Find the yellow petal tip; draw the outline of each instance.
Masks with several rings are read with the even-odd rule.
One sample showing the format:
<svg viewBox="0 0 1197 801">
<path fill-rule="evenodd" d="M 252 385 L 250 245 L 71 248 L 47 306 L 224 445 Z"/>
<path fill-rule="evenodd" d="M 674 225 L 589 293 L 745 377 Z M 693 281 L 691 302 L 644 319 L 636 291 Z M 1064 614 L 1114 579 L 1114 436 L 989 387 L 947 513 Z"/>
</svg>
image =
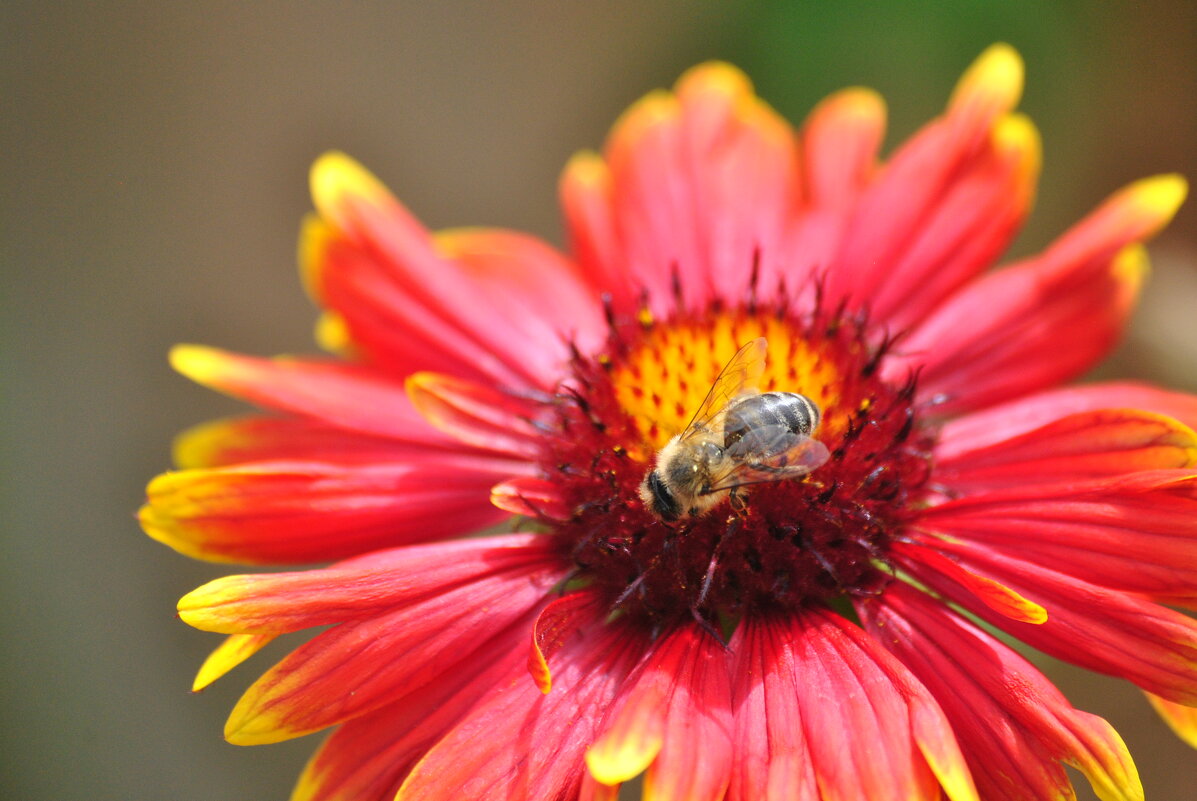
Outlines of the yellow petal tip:
<svg viewBox="0 0 1197 801">
<path fill-rule="evenodd" d="M 1111 265 L 1111 271 L 1114 277 L 1134 290 L 1142 286 L 1150 272 L 1150 260 L 1146 249 L 1141 243 L 1132 243 L 1118 252 Z"/>
<path fill-rule="evenodd" d="M 1156 220 L 1156 225 L 1161 228 L 1172 219 L 1187 197 L 1187 180 L 1179 174 L 1165 174 L 1142 179 L 1132 184 L 1128 188 L 1133 203 L 1140 211 Z"/>
<path fill-rule="evenodd" d="M 267 673 L 254 685 L 248 689 L 235 706 L 226 722 L 223 733 L 226 741 L 234 745 L 256 745 L 277 743 L 309 733 L 311 730 L 297 730 L 286 725 L 278 710 L 266 705 L 269 701 L 269 694 L 263 692 L 260 684 L 272 674 Z"/>
<path fill-rule="evenodd" d="M 310 213 L 304 216 L 301 224 L 298 248 L 298 258 L 301 283 L 307 295 L 315 302 L 319 302 L 321 296 L 320 287 L 320 275 L 325 262 L 325 255 L 334 236 L 332 229 L 320 216 L 314 213 Z"/>
<path fill-rule="evenodd" d="M 565 192 L 579 191 L 588 192 L 605 189 L 610 183 L 610 174 L 607 164 L 601 155 L 591 150 L 581 150 L 571 156 L 561 174 L 559 188 Z"/>
<path fill-rule="evenodd" d="M 1016 105 L 1022 93 L 1024 77 L 1024 67 L 1021 55 L 1007 43 L 996 43 L 985 50 L 965 72 L 958 83 L 951 100 L 951 106 L 979 96 L 990 98 L 999 108 L 1010 109 Z"/>
<path fill-rule="evenodd" d="M 875 90 L 865 87 L 850 87 L 841 90 L 827 98 L 826 103 L 835 105 L 837 109 L 854 117 L 869 120 L 884 119 L 886 115 L 886 104 L 882 95 Z"/>
<path fill-rule="evenodd" d="M 683 73 L 676 83 L 676 90 L 680 95 L 692 92 L 711 91 L 733 97 L 753 95 L 754 91 L 751 81 L 743 71 L 729 63 L 721 61 L 710 61 L 695 66 Z"/>
<path fill-rule="evenodd" d="M 318 346 L 324 351 L 348 359 L 355 358 L 352 338 L 348 325 L 344 317 L 334 312 L 323 312 L 317 319 L 314 330 L 314 338 Z"/>
<path fill-rule="evenodd" d="M 205 383 L 206 379 L 218 374 L 222 365 L 221 351 L 212 347 L 190 344 L 178 344 L 171 348 L 168 358 L 171 365 L 176 371 L 198 383 Z"/>
<path fill-rule="evenodd" d="M 1000 151 L 1016 153 L 1020 156 L 1033 156 L 1036 165 L 1040 162 L 1042 147 L 1041 137 L 1037 127 L 1027 115 L 1020 113 L 1009 113 L 1000 118 L 993 129 L 993 143 Z"/>
<path fill-rule="evenodd" d="M 1160 697 L 1145 691 L 1145 695 L 1155 710 L 1178 737 L 1193 748 L 1197 748 L 1197 708 L 1183 705 Z"/>
<path fill-rule="evenodd" d="M 204 689 L 252 656 L 274 639 L 274 635 L 249 635 L 235 634 L 228 637 L 206 659 L 197 674 L 192 686 L 192 692 L 198 692 Z"/>
<path fill-rule="evenodd" d="M 587 768 L 594 779 L 603 785 L 616 785 L 627 781 L 644 772 L 656 757 L 662 744 L 658 739 L 651 743 L 638 742 L 634 747 L 629 741 L 612 748 L 602 747 L 601 742 L 588 750 L 585 757 Z"/>
<path fill-rule="evenodd" d="M 657 89 L 648 93 L 636 101 L 621 114 L 612 129 L 607 142 L 606 152 L 608 157 L 617 161 L 619 154 L 623 152 L 647 132 L 677 119 L 680 115 L 680 102 L 674 94 L 664 89 Z"/>
<path fill-rule="evenodd" d="M 345 230 L 347 226 L 345 203 L 349 199 L 357 198 L 367 202 L 378 202 L 390 196 L 389 192 L 381 182 L 358 162 L 342 152 L 330 151 L 320 156 L 313 164 L 310 174 L 310 188 L 314 204 L 321 217 L 341 230 Z"/>
</svg>

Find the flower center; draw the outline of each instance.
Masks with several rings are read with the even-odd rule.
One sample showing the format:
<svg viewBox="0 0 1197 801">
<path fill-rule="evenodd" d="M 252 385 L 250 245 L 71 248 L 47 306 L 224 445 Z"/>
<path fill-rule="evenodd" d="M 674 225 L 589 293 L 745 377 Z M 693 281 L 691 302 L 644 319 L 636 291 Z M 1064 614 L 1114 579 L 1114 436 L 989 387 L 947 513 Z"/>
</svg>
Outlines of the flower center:
<svg viewBox="0 0 1197 801">
<path fill-rule="evenodd" d="M 619 612 L 653 627 L 692 613 L 710 622 L 734 620 L 748 610 L 789 610 L 841 596 L 876 593 L 888 578 L 887 546 L 925 493 L 932 436 L 917 420 L 912 384 L 893 386 L 878 379 L 877 368 L 887 346 L 860 318 L 819 310 L 803 315 L 778 307 L 679 313 L 658 322 L 645 311 L 633 320 L 612 319 L 607 349 L 598 356 L 575 355 L 572 376 L 559 396 L 557 436 L 547 437 L 542 470 L 557 484 L 571 513 L 568 520 L 549 522 L 577 568 L 576 580 L 599 588 Z M 686 430 L 722 370 L 743 345 L 761 336 L 767 339 L 766 366 L 752 391 L 803 394 L 822 414 L 814 436 L 831 454 L 812 471 L 755 472 L 736 489 L 708 494 L 701 511 L 668 516 L 646 507 L 640 485 L 657 484 L 653 491 L 670 493 L 670 476 L 660 470 L 653 482 L 646 482 L 672 438 Z M 699 457 L 684 448 L 669 458 L 686 466 Z M 720 455 L 723 433 L 713 430 L 706 438 Z"/>
</svg>

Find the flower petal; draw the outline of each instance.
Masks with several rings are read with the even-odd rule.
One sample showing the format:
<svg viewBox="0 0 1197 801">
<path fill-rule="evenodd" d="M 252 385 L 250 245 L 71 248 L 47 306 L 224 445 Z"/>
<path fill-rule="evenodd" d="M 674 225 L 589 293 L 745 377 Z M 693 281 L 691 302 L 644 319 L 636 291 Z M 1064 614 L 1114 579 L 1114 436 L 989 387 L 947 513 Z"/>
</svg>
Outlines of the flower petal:
<svg viewBox="0 0 1197 801">
<path fill-rule="evenodd" d="M 221 468 L 188 470 L 160 475 L 147 488 L 148 501 L 138 515 L 147 535 L 185 554 L 213 561 L 252 563 L 304 563 L 342 558 L 370 550 L 464 534 L 500 522 L 508 514 L 489 503 L 489 488 L 500 474 L 480 470 L 494 465 L 464 459 L 458 463 L 450 459 L 409 464 L 344 465 L 294 461 L 260 462 Z"/>
<path fill-rule="evenodd" d="M 938 296 L 989 264 L 988 260 L 1011 238 L 1030 198 L 1025 184 L 1033 185 L 1035 170 L 1022 165 L 1037 163 L 1037 139 L 1029 125 L 1023 122 L 1007 129 L 1018 134 L 994 136 L 995 123 L 1014 108 L 1022 91 L 1022 62 L 1015 51 L 1007 45 L 995 45 L 982 54 L 962 78 L 943 118 L 934 121 L 897 152 L 858 200 L 827 274 L 827 291 L 830 298 L 850 297 L 886 318 L 915 290 L 930 280 Z M 926 232 L 921 241 L 911 232 Z"/>
<path fill-rule="evenodd" d="M 317 215 L 309 215 L 301 228 L 299 249 L 301 270 L 308 293 L 326 309 L 318 321 L 315 333 L 318 344 L 327 351 L 367 363 L 396 377 L 432 367 L 464 377 L 513 383 L 521 381 L 518 376 L 447 320 L 429 308 L 429 303 L 397 277 L 389 258 L 370 249 L 367 244 L 353 240 Z M 428 253 L 421 255 L 430 262 L 424 269 L 431 273 L 448 268 L 440 258 Z M 431 243 L 422 241 L 418 248 L 428 250 Z M 422 230 L 422 239 L 431 236 Z"/>
<path fill-rule="evenodd" d="M 447 444 L 453 442 L 427 425 L 411 406 L 401 383 L 387 379 L 358 367 L 333 362 L 287 358 L 261 359 L 196 345 L 179 345 L 172 349 L 170 356 L 174 369 L 198 383 L 266 408 L 274 409 L 309 418 L 346 430 L 411 443 Z"/>
<path fill-rule="evenodd" d="M 1130 382 L 1103 382 L 1079 386 L 1070 386 L 1043 391 L 958 417 L 944 424 L 936 450 L 937 460 L 959 460 L 961 453 L 981 450 L 1018 437 L 1071 415 L 1110 409 L 1138 409 L 1173 418 L 1190 427 L 1197 426 L 1197 396 L 1161 389 L 1145 384 Z"/>
<path fill-rule="evenodd" d="M 531 646 L 528 657 L 527 666 L 535 684 L 545 695 L 551 691 L 552 679 L 548 661 L 581 626 L 586 621 L 594 618 L 599 596 L 594 593 L 583 590 L 557 598 L 543 608 L 532 626 Z"/>
<path fill-rule="evenodd" d="M 721 798 L 728 785 L 732 750 L 730 681 L 725 647 L 696 623 L 679 628 L 657 640 L 636 676 L 620 694 L 601 728 L 602 733 L 586 753 L 586 762 L 592 776 L 603 784 L 616 784 L 632 778 L 648 768 L 645 784 L 645 796 L 660 801 Z"/>
<path fill-rule="evenodd" d="M 238 701 L 225 726 L 225 739 L 234 744 L 247 745 L 277 742 L 303 735 L 367 714 L 433 682 L 460 663 L 484 661 L 493 651 L 492 637 L 515 625 L 526 631 L 534 610 L 557 578 L 555 572 L 515 570 L 490 576 L 377 616 L 334 626 L 298 648 L 258 679 Z"/>
<path fill-rule="evenodd" d="M 306 282 L 321 303 L 341 316 L 356 346 L 377 365 L 398 375 L 429 368 L 477 379 L 487 378 L 508 386 L 551 386 L 556 372 L 538 373 L 525 354 L 544 345 L 527 337 L 527 327 L 501 326 L 489 292 L 507 280 L 524 278 L 514 273 L 492 272 L 485 281 L 477 281 L 477 265 L 467 265 L 438 253 L 431 235 L 370 173 L 343 153 L 327 153 L 313 164 L 311 178 L 313 200 L 323 222 L 305 228 L 300 249 Z M 559 269 L 565 262 L 540 259 L 532 270 Z"/>
<path fill-rule="evenodd" d="M 506 676 L 415 765 L 395 797 L 395 801 L 472 801 L 519 801 L 573 797 L 582 781 L 584 749 L 594 738 L 598 715 L 611 701 L 619 685 L 633 665 L 640 648 L 639 635 L 594 619 L 563 647 L 557 656 L 554 680 L 560 689 L 545 696 L 528 680 L 522 663 Z"/>
<path fill-rule="evenodd" d="M 820 794 L 802 724 L 798 685 L 801 681 L 792 652 L 790 627 L 778 620 L 747 618 L 740 623 L 729 646 L 737 658 L 733 673 L 734 723 L 734 755 L 727 801 L 819 801 Z"/>
<path fill-rule="evenodd" d="M 1110 351 L 1133 307 L 1147 270 L 1146 252 L 1135 244 L 1108 260 L 1071 265 L 1076 269 L 1056 271 L 1049 262 L 1032 261 L 985 276 L 950 299 L 926 320 L 903 342 L 903 350 L 914 355 L 886 361 L 882 374 L 893 381 L 907 370 L 920 369 L 920 395 L 937 399 L 936 412 L 950 414 L 979 408 L 1073 378 Z"/>
<path fill-rule="evenodd" d="M 886 110 L 884 99 L 877 92 L 862 88 L 852 88 L 837 92 L 824 99 L 814 108 L 804 124 L 801 132 L 803 177 L 808 204 L 816 208 L 843 208 L 855 200 L 861 190 L 873 176 L 877 163 L 877 154 L 885 134 Z"/>
<path fill-rule="evenodd" d="M 291 801 L 363 801 L 367 799 L 393 799 L 403 780 L 417 761 L 477 703 L 505 681 L 511 681 L 522 657 L 523 632 L 514 627 L 506 633 L 508 640 L 496 639 L 486 659 L 459 665 L 436 681 L 383 708 L 340 725 L 326 740 L 309 761 L 292 794 Z"/>
<path fill-rule="evenodd" d="M 945 533 L 953 541 L 1017 557 L 1107 588 L 1144 594 L 1163 602 L 1197 603 L 1197 475 L 1191 470 L 1167 470 L 1132 473 L 1121 478 L 1051 485 L 1026 484 L 951 501 L 923 511 L 918 527 Z"/>
<path fill-rule="evenodd" d="M 1147 270 L 1147 254 L 1138 243 L 1154 234 L 1171 219 L 1184 196 L 1184 182 L 1173 175 L 1143 180 L 1117 193 L 1041 255 L 979 279 L 952 297 L 916 327 L 901 345 L 905 355 L 889 358 L 882 369 L 890 380 L 902 381 L 911 370 L 919 370 L 920 392 L 925 398 L 942 397 L 937 410 L 945 414 L 982 407 L 1055 384 L 1081 373 L 1109 351 L 1131 310 Z"/>
<path fill-rule="evenodd" d="M 547 518 L 560 521 L 568 520 L 571 512 L 560 492 L 558 485 L 548 480 L 531 477 L 517 477 L 499 483 L 492 487 L 490 498 L 492 504 L 499 508 L 515 514 L 536 518 Z"/>
<path fill-rule="evenodd" d="M 777 265 L 765 260 L 759 283 L 766 287 L 781 283 L 800 292 L 813 292 L 819 283 L 810 279 L 822 275 L 837 253 L 858 198 L 873 178 L 877 167 L 877 154 L 885 131 L 886 111 L 883 99 L 870 89 L 855 88 L 840 91 L 819 103 L 804 122 L 801 135 L 802 175 L 804 182 L 803 204 L 795 224 L 788 233 L 783 258 Z"/>
<path fill-rule="evenodd" d="M 380 550 L 321 569 L 278 573 L 263 573 L 228 576 L 207 583 L 182 598 L 178 603 L 179 616 L 188 624 L 202 630 L 229 633 L 277 634 L 345 622 L 364 620 L 483 579 L 497 573 L 523 573 L 533 575 L 560 565 L 553 538 L 532 534 L 513 534 Z"/>
<path fill-rule="evenodd" d="M 398 456 L 425 453 L 436 448 L 431 444 L 407 442 L 362 435 L 312 420 L 282 417 L 269 417 L 253 415 L 218 420 L 194 426 L 176 437 L 173 448 L 173 461 L 179 469 L 221 467 L 246 462 L 302 459 L 346 464 L 365 463 L 393 460 Z"/>
<path fill-rule="evenodd" d="M 558 191 L 571 248 L 587 276 L 610 297 L 614 308 L 632 309 L 637 302 L 636 278 L 627 268 L 619 253 L 619 242 L 615 226 L 611 171 L 601 156 L 593 151 L 582 151 L 571 157 L 561 175 Z"/>
<path fill-rule="evenodd" d="M 1182 705 L 1165 699 L 1150 693 L 1145 693 L 1148 700 L 1156 711 L 1174 732 L 1186 743 L 1197 749 L 1197 707 L 1190 705 Z"/>
<path fill-rule="evenodd" d="M 940 443 L 947 443 L 947 452 L 937 446 L 935 474 L 936 481 L 958 491 L 971 491 L 1037 482 L 1076 481 L 1148 470 L 1190 467 L 1197 463 L 1197 432 L 1172 418 L 1133 409 L 1104 409 L 1067 416 L 1030 431 L 983 448 L 965 450 L 942 435 Z"/>
<path fill-rule="evenodd" d="M 940 785 L 952 801 L 977 801 L 977 794 L 948 719 L 930 694 L 907 670 L 859 628 L 833 613 L 813 610 L 795 622 L 791 639 L 803 729 L 822 798 L 865 799 L 872 801 L 929 801 L 940 798 Z"/>
<path fill-rule="evenodd" d="M 251 657 L 276 638 L 274 634 L 231 634 L 205 660 L 193 681 L 192 692 L 199 692 Z"/>
<path fill-rule="evenodd" d="M 535 374 L 547 378 L 546 385 L 550 387 L 570 357 L 570 342 L 584 353 L 594 352 L 604 345 L 608 330 L 597 290 L 566 257 L 540 240 L 528 235 L 500 229 L 465 228 L 439 232 L 435 236 L 436 247 L 443 257 L 462 267 L 476 286 L 485 293 L 492 305 L 490 325 L 510 335 L 517 334 L 525 343 L 520 356 Z"/>
<path fill-rule="evenodd" d="M 893 544 L 894 553 L 919 562 L 949 577 L 963 588 L 972 593 L 975 598 L 991 609 L 1010 619 L 1037 625 L 1047 621 L 1047 612 L 1042 606 L 1029 600 L 1002 584 L 969 571 L 935 550 L 908 542 L 898 542 Z"/>
<path fill-rule="evenodd" d="M 575 162 L 562 186 L 574 239 L 583 243 L 582 255 L 617 260 L 621 265 L 601 264 L 594 271 L 617 284 L 642 283 L 655 311 L 664 312 L 674 302 L 673 273 L 686 276 L 680 287 L 685 303 L 699 306 L 716 297 L 733 297 L 745 289 L 757 252 L 772 263 L 782 257 L 780 243 L 797 198 L 797 168 L 792 133 L 787 123 L 754 95 L 750 82 L 738 69 L 722 63 L 706 63 L 680 77 L 674 93 L 655 91 L 632 106 L 614 126 L 603 153 L 610 173 L 598 172 L 589 161 Z M 612 235 L 618 247 L 602 251 L 588 244 Z M 595 211 L 603 197 L 610 198 L 612 212 Z M 613 278 L 618 273 L 636 278 Z"/>
<path fill-rule="evenodd" d="M 857 604 L 871 634 L 905 664 L 934 695 L 951 720 L 982 797 L 1012 801 L 1049 801 L 1072 797 L 1071 785 L 1059 761 L 1080 768 L 1103 801 L 1142 801 L 1143 791 L 1132 759 L 1120 737 L 1106 721 L 1072 708 L 1060 692 L 1026 660 L 994 638 L 907 585 L 894 582 L 880 599 Z"/>
<path fill-rule="evenodd" d="M 985 269 L 1003 252 L 1020 229 L 1033 201 L 1041 162 L 1041 145 L 1037 128 L 1022 114 L 1010 114 L 998 119 L 992 130 L 991 141 L 946 188 L 893 265 L 889 280 L 869 298 L 870 311 L 886 321 L 891 330 L 902 331 L 918 323 L 947 296 Z"/>
<path fill-rule="evenodd" d="M 532 461 L 540 455 L 542 435 L 536 425 L 537 417 L 543 413 L 540 408 L 524 399 L 469 381 L 423 371 L 407 377 L 406 386 L 412 405 L 430 425 L 460 441 L 481 449 L 496 451 Z"/>
<path fill-rule="evenodd" d="M 901 563 L 916 579 L 995 626 L 1043 652 L 1093 671 L 1125 678 L 1144 689 L 1179 703 L 1197 704 L 1197 621 L 1133 594 L 1109 589 L 1027 562 L 961 542 L 942 542 L 938 547 L 958 557 L 969 570 L 995 580 L 1042 605 L 1050 614 L 1041 626 L 1018 622 L 993 612 L 943 574 L 912 561 Z"/>
</svg>

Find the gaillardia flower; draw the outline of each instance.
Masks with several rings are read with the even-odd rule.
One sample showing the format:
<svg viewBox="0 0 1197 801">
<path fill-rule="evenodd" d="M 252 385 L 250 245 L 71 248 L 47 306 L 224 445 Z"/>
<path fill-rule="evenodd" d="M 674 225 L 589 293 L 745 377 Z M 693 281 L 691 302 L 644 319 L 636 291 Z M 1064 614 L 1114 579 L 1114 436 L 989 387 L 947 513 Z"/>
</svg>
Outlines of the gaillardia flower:
<svg viewBox="0 0 1197 801">
<path fill-rule="evenodd" d="M 1197 607 L 1197 397 L 1131 383 L 1066 385 L 1110 350 L 1131 311 L 1148 265 L 1142 243 L 1170 221 L 1187 190 L 1177 175 L 1145 179 L 1117 192 L 1042 253 L 990 271 L 1031 207 L 1041 156 L 1036 128 L 1015 110 L 1023 77 L 1018 54 L 998 44 L 966 71 L 942 115 L 880 162 L 885 111 L 876 93 L 852 88 L 822 101 L 797 133 L 754 94 L 745 76 L 725 63 L 704 64 L 632 106 L 616 124 L 602 152 L 574 156 L 560 181 L 570 253 L 509 230 L 463 229 L 430 234 L 374 178 L 341 153 L 322 156 L 311 173 L 315 213 L 303 226 L 300 249 L 304 284 L 324 310 L 317 338 L 336 358 L 252 358 L 195 346 L 177 347 L 171 361 L 186 376 L 272 412 L 209 424 L 182 435 L 175 450 L 180 469 L 153 480 L 140 518 L 149 535 L 195 558 L 265 565 L 327 563 L 315 569 L 222 577 L 183 597 L 178 611 L 189 625 L 228 635 L 195 680 L 202 688 L 281 634 L 322 628 L 252 684 L 231 713 L 225 737 L 238 744 L 271 743 L 336 726 L 301 775 L 293 799 L 609 799 L 642 772 L 646 798 L 678 800 L 1042 801 L 1072 797 L 1064 764 L 1079 768 L 1103 799 L 1142 799 L 1138 775 L 1121 739 L 1105 720 L 1078 710 L 995 630 L 1053 656 L 1139 685 L 1183 736 L 1195 737 L 1197 622 L 1170 607 Z"/>
</svg>

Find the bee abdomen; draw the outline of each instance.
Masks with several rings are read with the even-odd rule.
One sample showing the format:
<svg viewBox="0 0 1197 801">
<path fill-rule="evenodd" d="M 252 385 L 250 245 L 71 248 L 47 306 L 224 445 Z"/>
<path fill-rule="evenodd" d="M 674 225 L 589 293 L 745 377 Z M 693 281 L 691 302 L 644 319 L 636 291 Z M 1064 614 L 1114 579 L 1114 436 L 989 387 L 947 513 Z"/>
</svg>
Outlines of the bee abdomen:
<svg viewBox="0 0 1197 801">
<path fill-rule="evenodd" d="M 759 450 L 744 439 L 752 440 L 754 432 L 776 431 L 779 426 L 795 435 L 809 436 L 817 429 L 821 419 L 821 413 L 817 405 L 807 397 L 798 393 L 782 392 L 768 392 L 746 398 L 736 403 L 726 410 L 724 424 L 724 447 L 730 449 L 740 443 L 738 450 Z"/>
</svg>

